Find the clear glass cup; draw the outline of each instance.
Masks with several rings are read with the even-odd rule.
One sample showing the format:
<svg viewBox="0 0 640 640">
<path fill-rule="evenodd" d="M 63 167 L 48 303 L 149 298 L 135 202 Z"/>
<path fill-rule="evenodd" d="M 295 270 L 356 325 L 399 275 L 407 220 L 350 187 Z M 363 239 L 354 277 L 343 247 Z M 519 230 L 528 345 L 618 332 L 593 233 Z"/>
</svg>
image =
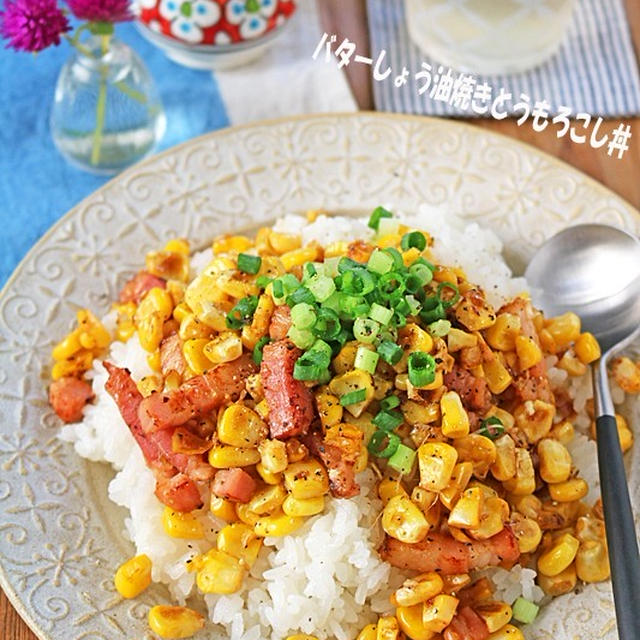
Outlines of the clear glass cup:
<svg viewBox="0 0 640 640">
<path fill-rule="evenodd" d="M 139 160 L 152 151 L 164 133 L 166 124 L 164 111 L 152 78 L 143 62 L 129 46 L 112 37 L 93 36 L 76 49 L 62 68 L 58 78 L 50 120 L 51 133 L 56 147 L 68 161 L 85 170 L 101 174 L 113 174 Z"/>
<path fill-rule="evenodd" d="M 424 53 L 439 63 L 457 70 L 482 74 L 501 74 L 525 71 L 539 65 L 554 54 L 559 48 L 571 19 L 575 0 L 406 0 L 406 19 L 410 37 Z"/>
</svg>

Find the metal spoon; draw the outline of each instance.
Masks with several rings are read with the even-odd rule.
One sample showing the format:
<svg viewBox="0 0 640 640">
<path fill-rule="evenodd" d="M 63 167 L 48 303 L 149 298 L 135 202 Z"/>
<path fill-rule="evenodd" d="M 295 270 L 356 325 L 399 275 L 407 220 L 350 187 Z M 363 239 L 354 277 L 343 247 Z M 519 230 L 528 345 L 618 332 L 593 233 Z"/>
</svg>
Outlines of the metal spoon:
<svg viewBox="0 0 640 640">
<path fill-rule="evenodd" d="M 638 640 L 640 636 L 640 561 L 636 534 L 607 375 L 607 361 L 614 353 L 618 352 L 640 335 L 640 240 L 619 229 L 604 225 L 588 224 L 571 227 L 550 238 L 535 254 L 527 267 L 525 275 L 530 285 L 534 303 L 550 316 L 573 310 L 581 317 L 583 329 L 594 334 L 602 348 L 603 355 L 592 367 L 594 389 L 599 470 L 618 630 L 620 640 Z"/>
</svg>

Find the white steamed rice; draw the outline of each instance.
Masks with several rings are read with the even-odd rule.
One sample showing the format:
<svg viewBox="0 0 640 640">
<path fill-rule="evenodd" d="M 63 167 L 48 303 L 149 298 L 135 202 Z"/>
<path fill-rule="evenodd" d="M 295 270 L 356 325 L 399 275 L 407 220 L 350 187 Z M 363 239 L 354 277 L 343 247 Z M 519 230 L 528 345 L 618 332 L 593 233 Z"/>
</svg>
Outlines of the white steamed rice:
<svg viewBox="0 0 640 640">
<path fill-rule="evenodd" d="M 299 630 L 323 638 L 333 637 L 343 640 L 355 637 L 361 628 L 379 613 L 390 611 L 389 596 L 404 577 L 379 560 L 376 550 L 381 533 L 375 519 L 380 510 L 373 473 L 367 470 L 358 478 L 362 488 L 361 496 L 348 500 L 331 500 L 323 513 L 310 519 L 298 533 L 282 538 L 268 538 L 241 592 L 226 596 L 205 595 L 211 621 L 220 625 L 230 640 L 280 639 Z M 61 430 L 61 439 L 72 443 L 79 455 L 92 460 L 109 462 L 117 472 L 109 487 L 109 498 L 130 511 L 124 525 L 139 554 L 146 553 L 153 562 L 153 580 L 167 584 L 176 600 L 182 602 L 194 592 L 194 574 L 186 571 L 186 560 L 214 545 L 216 532 L 225 524 L 206 514 L 200 516 L 207 536 L 202 540 L 190 541 L 171 538 L 164 533 L 161 521 L 163 506 L 154 495 L 154 478 L 113 401 L 103 388 L 108 375 L 101 363 L 96 362 L 91 373 L 96 401 L 87 407 L 82 422 Z M 416 214 L 398 216 L 408 225 L 430 231 L 435 240 L 433 251 L 439 263 L 461 266 L 472 280 L 484 288 L 489 299 L 495 306 L 527 289 L 525 279 L 514 278 L 501 256 L 502 244 L 494 232 L 423 205 Z M 569 447 L 576 467 L 591 486 L 589 502 L 599 496 L 595 444 L 583 434 L 590 427 L 585 405 L 591 394 L 591 384 L 586 377 L 569 380 L 570 390 L 579 416 L 575 424 L 581 431 Z M 276 223 L 276 230 L 300 229 L 305 243 L 314 240 L 325 245 L 339 240 L 368 239 L 372 234 L 364 219 L 319 216 L 311 225 L 301 216 L 287 216 Z M 536 571 L 518 566 L 511 570 L 493 569 L 488 572 L 497 588 L 496 597 L 512 602 L 520 595 L 539 602 L 544 594 L 535 584 Z M 126 343 L 113 342 L 107 360 L 130 369 L 135 380 L 151 373 L 145 353 L 135 336 Z M 553 359 L 548 362 L 553 386 L 565 385 L 567 373 L 555 367 Z M 212 257 L 209 249 L 192 257 L 192 271 L 197 274 Z M 105 320 L 113 328 L 113 314 Z"/>
</svg>

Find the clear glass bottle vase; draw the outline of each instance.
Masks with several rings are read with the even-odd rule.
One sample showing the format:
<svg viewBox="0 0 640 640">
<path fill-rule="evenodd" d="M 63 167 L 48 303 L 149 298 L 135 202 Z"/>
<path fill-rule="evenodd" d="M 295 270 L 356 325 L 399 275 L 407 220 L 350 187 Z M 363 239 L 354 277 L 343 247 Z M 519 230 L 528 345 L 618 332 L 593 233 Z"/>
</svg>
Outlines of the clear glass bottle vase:
<svg viewBox="0 0 640 640">
<path fill-rule="evenodd" d="M 55 145 L 68 161 L 85 170 L 101 174 L 113 174 L 139 160 L 152 151 L 164 133 L 166 122 L 163 108 L 152 78 L 143 62 L 129 46 L 109 35 L 94 35 L 78 46 L 61 70 L 58 78 L 50 120 L 50 127 Z"/>
</svg>

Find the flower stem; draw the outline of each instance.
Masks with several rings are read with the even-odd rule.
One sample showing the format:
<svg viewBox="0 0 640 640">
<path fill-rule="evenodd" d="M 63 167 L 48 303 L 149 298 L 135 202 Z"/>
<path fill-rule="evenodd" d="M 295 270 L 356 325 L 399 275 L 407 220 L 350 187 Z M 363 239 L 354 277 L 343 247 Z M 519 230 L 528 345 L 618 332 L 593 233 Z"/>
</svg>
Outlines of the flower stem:
<svg viewBox="0 0 640 640">
<path fill-rule="evenodd" d="M 106 64 L 102 63 L 100 67 L 100 82 L 96 110 L 96 127 L 94 131 L 91 158 L 91 164 L 95 165 L 99 164 L 105 118 L 107 91 L 107 77 L 108 69 Z M 110 35 L 101 35 L 101 52 L 103 57 L 108 52 Z"/>
</svg>

